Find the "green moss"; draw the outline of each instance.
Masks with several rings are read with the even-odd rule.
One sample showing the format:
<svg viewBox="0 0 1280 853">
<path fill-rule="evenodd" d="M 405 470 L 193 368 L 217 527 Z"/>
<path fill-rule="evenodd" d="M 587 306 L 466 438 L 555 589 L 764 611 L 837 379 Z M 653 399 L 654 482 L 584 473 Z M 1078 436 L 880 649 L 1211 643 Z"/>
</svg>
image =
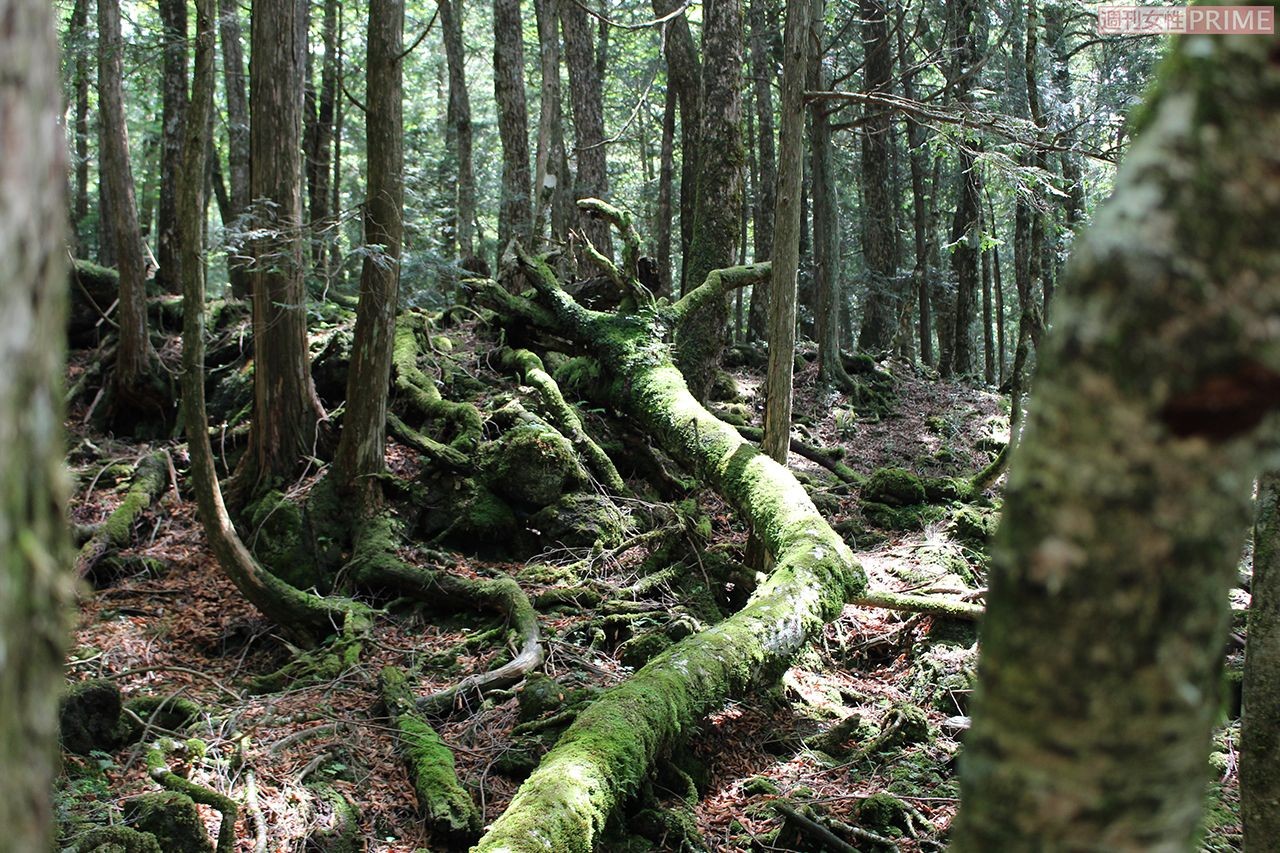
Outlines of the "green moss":
<svg viewBox="0 0 1280 853">
<path fill-rule="evenodd" d="M 308 783 L 307 788 L 313 792 L 318 802 L 317 813 L 312 825 L 319 824 L 308 834 L 306 849 L 322 853 L 361 853 L 365 848 L 362 838 L 358 811 L 344 795 L 327 782 Z"/>
<path fill-rule="evenodd" d="M 859 825 L 870 830 L 893 837 L 899 837 L 910 828 L 910 809 L 901 799 L 885 792 L 880 792 L 861 801 L 857 810 L 857 818 Z"/>
<path fill-rule="evenodd" d="M 899 468 L 880 468 L 871 474 L 863 491 L 863 499 L 897 507 L 923 503 L 927 497 L 921 478 L 907 470 Z"/>
<path fill-rule="evenodd" d="M 140 696 L 125 702 L 124 707 L 147 723 L 169 731 L 176 731 L 186 728 L 200 716 L 201 709 L 196 703 L 184 698 L 171 696 Z M 134 723 L 131 732 L 131 741 L 142 735 L 142 728 Z"/>
<path fill-rule="evenodd" d="M 961 477 L 942 477 L 938 478 L 927 478 L 922 481 L 925 491 L 925 499 L 932 503 L 973 500 L 977 495 L 971 480 Z"/>
<path fill-rule="evenodd" d="M 555 503 L 540 510 L 528 519 L 526 525 L 542 544 L 549 546 L 558 545 L 564 547 L 589 547 L 596 544 L 606 547 L 614 546 L 621 542 L 628 527 L 628 519 L 613 501 L 606 497 L 592 492 L 574 492 L 560 497 Z"/>
<path fill-rule="evenodd" d="M 546 426 L 523 424 L 508 431 L 496 442 L 482 448 L 481 463 L 484 479 L 489 488 L 506 499 L 535 508 L 546 507 L 556 502 L 565 491 L 581 486 L 584 481 L 582 469 L 572 445 L 559 432 Z"/>
<path fill-rule="evenodd" d="M 761 776 L 754 776 L 744 782 L 741 789 L 743 793 L 749 796 L 764 796 L 779 795 L 781 791 L 777 784 L 765 777 Z"/>
<path fill-rule="evenodd" d="M 76 853 L 172 853 L 161 847 L 153 835 L 122 826 L 98 827 L 80 837 L 73 848 Z"/>
<path fill-rule="evenodd" d="M 70 688 L 61 703 L 59 717 L 62 747 L 72 753 L 86 755 L 95 750 L 111 751 L 124 741 L 127 728 L 121 723 L 122 703 L 119 688 L 111 681 L 93 679 L 77 683 Z"/>
<path fill-rule="evenodd" d="M 673 642 L 671 638 L 661 632 L 647 632 L 624 642 L 618 649 L 619 658 L 623 665 L 636 669 L 641 667 L 657 655 L 671 646 Z"/>
<path fill-rule="evenodd" d="M 990 542 L 998 526 L 1000 518 L 999 512 L 993 509 L 969 505 L 960 508 L 952 515 L 949 531 L 954 539 L 975 548 L 983 548 Z"/>
<path fill-rule="evenodd" d="M 194 801 L 187 795 L 174 791 L 163 791 L 134 798 L 123 803 L 125 816 L 130 825 L 139 831 L 151 834 L 166 853 L 212 853 L 213 849 Z"/>
<path fill-rule="evenodd" d="M 248 522 L 248 534 L 245 538 L 245 543 L 257 560 L 274 575 L 297 589 L 307 589 L 320 585 L 321 580 L 313 551 L 307 537 L 302 505 L 277 490 L 270 490 L 248 505 L 244 511 Z"/>
<path fill-rule="evenodd" d="M 586 395 L 598 383 L 601 373 L 599 364 L 595 359 L 583 356 L 579 356 L 565 360 L 554 368 L 553 376 L 558 385 L 572 393 Z"/>
<path fill-rule="evenodd" d="M 945 511 L 933 505 L 894 506 L 871 501 L 864 501 L 861 507 L 863 515 L 871 524 L 884 529 L 899 531 L 914 531 L 923 529 L 926 524 L 945 518 Z"/>
</svg>

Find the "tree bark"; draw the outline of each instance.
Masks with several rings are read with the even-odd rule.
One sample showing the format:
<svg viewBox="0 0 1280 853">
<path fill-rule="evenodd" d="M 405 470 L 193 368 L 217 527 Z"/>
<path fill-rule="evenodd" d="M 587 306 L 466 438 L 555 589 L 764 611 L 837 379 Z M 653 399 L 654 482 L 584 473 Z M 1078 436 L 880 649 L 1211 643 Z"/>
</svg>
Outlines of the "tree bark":
<svg viewBox="0 0 1280 853">
<path fill-rule="evenodd" d="M 71 16 L 67 49 L 74 53 L 73 67 L 74 109 L 73 127 L 74 135 L 74 189 L 72 209 L 72 235 L 77 257 L 88 257 L 86 235 L 82 232 L 88 212 L 89 155 L 88 151 L 89 131 L 89 44 L 87 32 L 89 0 L 76 0 Z"/>
<path fill-rule="evenodd" d="M 773 4 L 771 0 L 752 0 L 750 5 L 751 31 L 750 54 L 757 137 L 758 175 L 753 213 L 754 261 L 771 260 L 775 233 L 774 216 L 777 170 L 774 137 L 774 112 L 772 98 L 772 82 L 775 76 L 774 65 L 768 43 L 774 36 L 769 24 Z M 764 340 L 768 333 L 768 309 L 771 294 L 767 288 L 752 288 L 748 313 L 748 339 Z"/>
<path fill-rule="evenodd" d="M 58 49 L 54 36 L 53 5 L 41 0 L 0 0 L 0 138 L 4 138 L 4 159 L 0 166 L 0 353 L 0 549 L 0 647 L 5 651 L 0 673 L 0 777 L 0 820 L 8 849 L 42 851 L 54 848 L 52 791 L 58 766 L 58 699 L 63 686 L 62 664 L 74 591 L 66 522 L 62 385 L 66 308 L 66 141 L 59 114 Z"/>
<path fill-rule="evenodd" d="M 458 258 L 464 262 L 475 255 L 474 238 L 474 226 L 476 214 L 476 189 L 473 165 L 473 136 L 470 104 L 465 72 L 465 59 L 460 0 L 437 0 L 448 71 L 448 93 L 446 146 L 447 160 L 457 167 L 452 177 L 456 187 L 455 217 L 452 238 L 456 245 Z"/>
<path fill-rule="evenodd" d="M 250 204 L 249 171 L 250 132 L 248 99 L 246 92 L 239 6 L 236 0 L 220 0 L 219 18 L 228 139 L 229 212 L 235 217 L 241 217 L 248 213 Z M 252 298 L 252 283 L 240 241 L 236 238 L 228 255 L 228 273 L 233 295 L 240 299 Z M 224 220 L 223 227 L 232 227 L 233 223 Z"/>
<path fill-rule="evenodd" d="M 159 197 L 157 216 L 157 251 L 159 266 L 156 275 L 157 283 L 165 292 L 176 293 L 181 289 L 181 274 L 176 233 L 176 184 L 181 161 L 184 132 L 184 120 L 187 107 L 187 48 L 188 29 L 186 0 L 159 0 L 158 4 L 164 39 L 162 67 L 162 118 Z"/>
<path fill-rule="evenodd" d="M 367 64 L 366 129 L 368 168 L 368 189 L 365 207 L 365 243 L 381 246 L 379 257 L 368 256 L 364 260 L 351 360 L 347 378 L 346 412 L 335 462 L 336 481 L 340 489 L 358 495 L 366 512 L 377 506 L 381 488 L 377 476 L 385 470 L 386 412 L 395 329 L 403 224 L 403 85 L 402 80 L 403 0 L 372 0 L 369 11 Z"/>
<path fill-rule="evenodd" d="M 984 383 L 990 387 L 996 383 L 995 352 L 995 345 L 993 334 L 992 254 L 992 250 L 983 249 L 980 244 L 979 249 L 981 258 L 982 308 L 982 332 L 984 363 Z M 979 205 L 979 234 L 984 234 L 989 227 L 994 227 L 994 223 L 990 222 L 983 217 L 981 205 Z"/>
<path fill-rule="evenodd" d="M 697 48 L 687 18 L 681 15 L 668 22 L 664 52 L 667 66 L 668 86 L 674 88 L 678 97 L 681 131 L 681 168 L 679 210 L 680 216 L 680 251 L 682 262 L 678 291 L 683 295 L 689 282 L 687 271 L 690 244 L 692 240 L 698 168 L 698 143 L 701 127 L 701 88 L 702 70 Z M 680 0 L 652 0 L 652 7 L 656 15 L 666 16 L 680 6 Z M 694 287 L 701 282 L 692 282 Z"/>
<path fill-rule="evenodd" d="M 494 55 L 494 85 L 502 154 L 501 194 L 499 208 L 498 248 L 499 260 L 511 239 L 526 239 L 531 229 L 531 213 L 528 121 L 525 94 L 521 9 L 520 0 L 494 0 L 493 11 Z"/>
<path fill-rule="evenodd" d="M 951 264 L 957 283 L 954 319 L 955 323 L 952 357 L 943 367 L 943 375 L 971 373 L 974 366 L 973 328 L 979 277 L 978 266 L 979 240 L 978 228 L 980 195 L 975 155 L 965 142 L 958 151 L 959 169 L 957 178 L 956 205 L 950 235 L 952 244 Z M 952 81 L 955 89 L 956 101 L 962 109 L 972 107 L 972 89 L 976 83 L 978 55 L 976 29 L 977 3 L 973 0 L 962 0 L 955 6 L 951 42 L 954 60 Z"/>
<path fill-rule="evenodd" d="M 1280 148 L 1280 73 L 1271 36 L 1240 36 L 1229 39 L 1189 38 L 1176 42 L 1118 178 L 1113 198 L 1075 247 L 1039 371 L 1037 393 L 1022 442 L 1016 449 L 991 571 L 975 705 L 961 766 L 962 806 L 951 839 L 956 851 L 1045 849 L 1192 850 L 1203 807 L 1206 760 L 1218 711 L 1222 660 L 1229 623 L 1228 591 L 1234 583 L 1254 478 L 1263 461 L 1280 387 L 1280 352 L 1274 327 L 1256 321 L 1280 312 L 1280 182 L 1272 153 Z"/>
<path fill-rule="evenodd" d="M 1253 570 L 1243 680 L 1243 707 L 1240 752 L 1240 791 L 1246 851 L 1265 850 L 1280 837 L 1280 683 L 1276 680 L 1280 671 L 1280 551 L 1280 476 L 1273 472 L 1263 475 L 1258 484 L 1254 531 Z"/>
<path fill-rule="evenodd" d="M 883 352 L 891 346 L 896 331 L 897 305 L 902 296 L 896 292 L 897 256 L 896 199 L 893 192 L 891 174 L 892 114 L 882 107 L 868 105 L 864 110 L 861 143 L 863 250 L 867 271 L 867 281 L 858 346 L 862 351 Z M 865 57 L 864 66 L 864 89 L 871 94 L 887 94 L 892 87 L 893 61 L 886 6 L 883 0 L 861 0 L 859 13 Z M 815 205 L 821 177 L 815 173 Z M 814 109 L 824 108 L 818 102 Z"/>
<path fill-rule="evenodd" d="M 912 209 L 915 259 L 912 277 L 916 288 L 918 311 L 919 357 L 924 366 L 932 366 L 934 362 L 933 335 L 931 312 L 929 269 L 929 241 L 931 237 L 926 187 L 927 152 L 924 127 L 908 114 L 905 118 L 912 189 Z M 904 28 L 899 25 L 897 32 L 899 67 L 903 69 L 902 84 L 904 97 L 911 102 L 916 100 L 914 73 L 908 71 L 915 65 L 908 50 Z"/>
<path fill-rule="evenodd" d="M 254 413 L 247 450 L 236 478 L 246 488 L 245 495 L 294 475 L 305 457 L 313 454 L 318 424 L 323 412 L 311 378 L 307 333 L 304 278 L 301 153 L 302 74 L 306 41 L 296 0 L 256 0 L 253 12 L 251 68 L 251 196 L 267 202 L 259 212 L 257 226 L 270 232 L 254 242 L 255 268 L 253 273 Z"/>
<path fill-rule="evenodd" d="M 701 129 L 693 233 L 685 264 L 686 282 L 702 282 L 714 270 L 734 264 L 742 211 L 745 154 L 742 142 L 742 97 L 741 92 L 743 29 L 741 0 L 713 0 L 705 5 Z M 729 308 L 727 298 L 724 304 L 709 303 L 705 313 L 676 333 L 677 362 L 696 398 L 705 400 L 715 376 L 728 327 Z"/>
<path fill-rule="evenodd" d="M 568 176 L 560 172 L 560 167 L 565 158 L 563 142 L 560 73 L 559 0 L 535 0 L 535 11 L 540 41 L 539 54 L 541 77 L 539 121 L 533 191 L 534 199 L 534 218 L 530 236 L 532 247 L 538 248 L 545 232 L 548 208 L 551 213 L 551 231 L 554 238 L 563 237 L 563 231 L 557 230 L 561 223 L 557 221 L 557 207 L 563 207 L 564 184 Z"/>
<path fill-rule="evenodd" d="M 575 200 L 590 198 L 608 200 L 608 185 L 603 106 L 603 83 L 596 64 L 596 53 L 588 13 L 572 0 L 562 0 L 559 10 L 564 42 L 564 54 L 568 70 L 575 137 L 577 168 L 574 191 Z M 584 210 L 579 217 L 579 227 L 586 238 L 605 258 L 612 258 L 612 246 L 608 223 Z"/>
<path fill-rule="evenodd" d="M 678 100 L 674 87 L 669 85 L 665 97 L 659 161 L 658 194 L 653 232 L 656 236 L 656 260 L 659 278 L 658 296 L 672 296 L 674 289 L 671 239 L 674 222 L 673 207 L 674 151 L 675 126 Z"/>
<path fill-rule="evenodd" d="M 321 72 L 320 89 L 316 96 L 316 113 L 307 158 L 308 209 L 312 239 L 312 261 L 319 275 L 327 280 L 331 272 L 329 245 L 337 236 L 325 233 L 332 226 L 330 208 L 331 157 L 333 146 L 338 77 L 337 68 L 337 28 L 338 0 L 324 0 L 322 35 L 325 51 Z"/>
<path fill-rule="evenodd" d="M 137 214 L 134 185 L 129 156 L 122 87 L 122 47 L 119 0 L 98 0 L 99 101 L 102 130 L 102 155 L 101 178 L 111 202 L 110 228 L 120 277 L 120 298 L 116 315 L 120 337 L 116 355 L 115 386 L 118 407 L 128 409 L 136 400 L 146 404 L 152 396 L 146 387 L 157 363 L 157 357 L 148 336 L 145 296 L 145 272 Z"/>
</svg>

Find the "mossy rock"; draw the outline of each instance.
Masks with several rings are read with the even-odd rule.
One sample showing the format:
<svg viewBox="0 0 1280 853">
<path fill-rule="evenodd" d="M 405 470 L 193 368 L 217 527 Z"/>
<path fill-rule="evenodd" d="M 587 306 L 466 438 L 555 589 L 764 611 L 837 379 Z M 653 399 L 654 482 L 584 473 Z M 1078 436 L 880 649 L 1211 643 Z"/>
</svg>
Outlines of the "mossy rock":
<svg viewBox="0 0 1280 853">
<path fill-rule="evenodd" d="M 549 506 L 557 501 L 562 494 L 583 484 L 583 471 L 572 445 L 558 431 L 539 425 L 523 424 L 508 431 L 498 441 L 482 447 L 481 456 L 485 482 L 496 493 L 507 500 L 535 509 Z"/>
<path fill-rule="evenodd" d="M 864 501 L 861 508 L 864 518 L 872 524 L 883 529 L 897 531 L 917 531 L 923 529 L 928 522 L 940 520 L 945 516 L 945 512 L 931 505 L 894 506 L 874 501 Z"/>
<path fill-rule="evenodd" d="M 245 511 L 248 527 L 245 543 L 258 561 L 279 578 L 300 589 L 307 589 L 321 584 L 313 548 L 308 539 L 302 506 L 276 490 L 271 490 L 250 504 Z"/>
<path fill-rule="evenodd" d="M 684 808 L 666 808 L 655 806 L 643 809 L 628 820 L 627 826 L 630 831 L 657 845 L 657 849 L 680 851 L 684 853 L 700 853 L 709 849 L 705 840 L 698 829 L 696 819 L 692 811 Z"/>
<path fill-rule="evenodd" d="M 77 853 L 171 853 L 171 851 L 163 850 L 153 835 L 122 826 L 110 826 L 93 829 L 79 838 L 73 850 Z"/>
<path fill-rule="evenodd" d="M 780 795 L 781 791 L 778 785 L 771 780 L 763 776 L 754 776 L 744 782 L 741 789 L 744 794 L 750 796 L 765 796 Z"/>
<path fill-rule="evenodd" d="M 990 542 L 999 524 L 1000 513 L 994 509 L 968 505 L 960 508 L 952 515 L 949 530 L 954 539 L 975 548 L 982 548 Z"/>
<path fill-rule="evenodd" d="M 344 795 L 327 782 L 313 782 L 306 786 L 314 795 L 317 807 L 311 822 L 312 829 L 306 839 L 306 850 L 312 853 L 359 853 L 364 850 L 358 811 Z"/>
<path fill-rule="evenodd" d="M 856 812 L 858 824 L 862 827 L 878 833 L 890 836 L 899 836 L 910 827 L 911 811 L 904 801 L 888 793 L 880 792 L 861 801 Z"/>
<path fill-rule="evenodd" d="M 347 381 L 354 335 L 352 331 L 347 329 L 338 329 L 328 336 L 319 352 L 312 360 L 312 377 L 317 394 L 328 408 L 335 408 L 345 400 L 347 388 Z"/>
<path fill-rule="evenodd" d="M 541 673 L 533 673 L 526 678 L 524 683 L 517 693 L 518 719 L 522 722 L 532 721 L 561 707 L 570 693 L 568 689 L 555 680 Z"/>
<path fill-rule="evenodd" d="M 926 496 L 924 485 L 920 477 L 903 468 L 880 468 L 871 474 L 862 493 L 864 500 L 880 503 L 895 507 L 900 507 L 924 503 Z"/>
<path fill-rule="evenodd" d="M 639 669 L 673 644 L 673 640 L 663 632 L 654 631 L 645 633 L 627 640 L 618 649 L 620 662 L 633 669 Z"/>
<path fill-rule="evenodd" d="M 614 502 L 605 496 L 588 492 L 574 492 L 562 496 L 555 503 L 540 510 L 527 520 L 526 526 L 541 544 L 575 548 L 590 547 L 598 543 L 606 548 L 620 543 L 628 526 L 627 518 Z"/>
<path fill-rule="evenodd" d="M 708 397 L 712 401 L 733 403 L 740 402 L 742 398 L 740 390 L 736 381 L 732 375 L 724 371 L 718 371 L 712 381 Z"/>
<path fill-rule="evenodd" d="M 124 812 L 127 822 L 137 830 L 151 834 L 166 853 L 212 853 L 213 848 L 196 805 L 188 795 L 174 791 L 162 791 L 133 798 L 125 801 Z"/>
<path fill-rule="evenodd" d="M 200 706 L 190 700 L 179 697 L 167 696 L 139 696 L 124 702 L 124 707 L 141 719 L 145 723 L 169 731 L 179 731 L 191 725 L 201 714 Z M 126 719 L 126 725 L 129 729 L 128 740 L 134 742 L 143 735 L 145 728 L 130 719 Z"/>
<path fill-rule="evenodd" d="M 932 642 L 919 651 L 913 663 L 910 694 L 919 702 L 947 714 L 967 714 L 969 706 L 969 699 L 977 681 L 977 647 L 968 647 L 942 642 Z"/>
<path fill-rule="evenodd" d="M 927 501 L 931 503 L 940 503 L 956 501 L 969 501 L 974 499 L 977 495 L 973 485 L 969 479 L 962 477 L 939 477 L 923 479 L 923 483 Z M 953 461 L 943 459 L 937 461 Z"/>
<path fill-rule="evenodd" d="M 86 755 L 95 750 L 110 751 L 120 746 L 126 739 L 127 727 L 122 724 L 122 701 L 119 689 L 113 681 L 94 679 L 77 683 L 70 688 L 62 701 L 59 714 L 62 747 L 72 753 Z"/>
<path fill-rule="evenodd" d="M 211 372 L 206 390 L 208 397 L 207 405 L 209 421 L 212 425 L 226 424 L 234 425 L 250 415 L 253 403 L 254 367 L 252 362 L 247 362 L 241 365 L 233 365 Z"/>
</svg>

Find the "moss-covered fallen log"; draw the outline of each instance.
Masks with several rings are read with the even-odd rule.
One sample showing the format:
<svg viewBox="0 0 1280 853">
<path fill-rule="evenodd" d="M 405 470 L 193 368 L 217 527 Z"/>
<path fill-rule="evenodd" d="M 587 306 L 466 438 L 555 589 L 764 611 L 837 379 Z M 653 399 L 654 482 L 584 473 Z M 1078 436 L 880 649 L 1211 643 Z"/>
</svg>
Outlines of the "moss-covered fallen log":
<svg viewBox="0 0 1280 853">
<path fill-rule="evenodd" d="M 85 577 L 91 574 L 98 563 L 111 552 L 127 546 L 132 538 L 133 528 L 141 513 L 155 500 L 169 482 L 169 463 L 165 451 L 155 451 L 144 457 L 137 465 L 128 491 L 124 499 L 81 548 L 76 559 L 76 572 L 78 577 Z"/>
<path fill-rule="evenodd" d="M 731 426 L 711 415 L 691 394 L 664 340 L 678 313 L 666 306 L 647 307 L 626 316 L 585 310 L 563 290 L 546 264 L 521 253 L 520 260 L 542 303 L 554 312 L 557 333 L 592 351 L 600 360 L 613 404 L 720 493 L 742 514 L 775 558 L 775 568 L 741 611 L 710 629 L 683 639 L 584 710 L 517 793 L 511 805 L 479 843 L 477 851 L 591 851 L 611 812 L 636 791 L 655 759 L 708 714 L 763 679 L 776 678 L 825 622 L 838 616 L 846 601 L 866 592 L 866 576 L 843 540 L 827 525 L 799 482 L 786 469 L 758 451 Z M 752 276 L 731 271 L 708 280 L 713 288 Z"/>
<path fill-rule="evenodd" d="M 431 378 L 426 375 L 417 364 L 422 348 L 417 335 L 426 333 L 426 318 L 419 313 L 407 312 L 397 317 L 393 358 L 393 384 L 398 396 L 403 399 L 423 418 L 443 420 L 451 424 L 454 432 L 453 438 L 443 444 L 455 452 L 451 455 L 439 447 L 432 451 L 452 464 L 457 464 L 457 458 L 473 451 L 482 438 L 482 421 L 478 410 L 473 405 L 445 400 Z M 418 443 L 437 444 L 420 435 Z"/>
</svg>

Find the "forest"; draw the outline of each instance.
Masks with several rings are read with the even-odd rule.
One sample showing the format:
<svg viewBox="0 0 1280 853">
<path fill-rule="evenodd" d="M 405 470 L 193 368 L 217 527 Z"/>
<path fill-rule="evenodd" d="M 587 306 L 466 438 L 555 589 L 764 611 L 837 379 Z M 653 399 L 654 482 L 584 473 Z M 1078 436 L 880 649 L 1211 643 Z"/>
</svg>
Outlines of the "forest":
<svg viewBox="0 0 1280 853">
<path fill-rule="evenodd" d="M 1280 851 L 1280 53 L 1272 6 L 1237 7 L 1236 34 L 1109 27 L 1116 13 L 1071 0 L 0 0 L 0 827 L 0 853 L 784 851 Z"/>
</svg>

